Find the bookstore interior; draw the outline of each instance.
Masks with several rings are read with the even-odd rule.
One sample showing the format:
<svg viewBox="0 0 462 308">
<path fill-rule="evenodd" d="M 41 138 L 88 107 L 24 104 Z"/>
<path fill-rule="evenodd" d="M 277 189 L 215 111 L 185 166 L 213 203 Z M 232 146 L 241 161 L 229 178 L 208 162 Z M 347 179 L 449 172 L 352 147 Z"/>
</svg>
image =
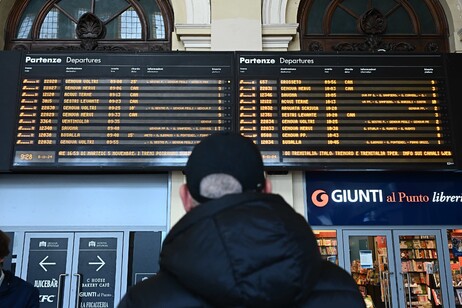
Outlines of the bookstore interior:
<svg viewBox="0 0 462 308">
<path fill-rule="evenodd" d="M 443 307 L 442 288 L 452 291 L 453 299 L 456 307 L 462 307 L 462 229 L 452 229 L 447 231 L 444 239 L 437 232 L 429 231 L 425 233 L 421 232 L 408 231 L 404 232 L 385 230 L 369 236 L 361 235 L 366 232 L 327 230 L 314 230 L 316 235 L 321 254 L 326 260 L 339 264 L 339 260 L 344 260 L 346 269 L 350 271 L 365 299 L 367 307 L 383 308 L 388 307 L 395 307 L 396 302 L 404 303 L 403 307 Z M 443 257 L 449 257 L 449 280 L 453 284 L 446 286 L 441 277 L 448 274 L 442 271 L 441 261 Z M 340 244 L 340 234 L 343 239 L 343 248 Z M 394 294 L 403 298 L 393 298 Z M 343 254 L 343 258 L 338 256 Z"/>
</svg>

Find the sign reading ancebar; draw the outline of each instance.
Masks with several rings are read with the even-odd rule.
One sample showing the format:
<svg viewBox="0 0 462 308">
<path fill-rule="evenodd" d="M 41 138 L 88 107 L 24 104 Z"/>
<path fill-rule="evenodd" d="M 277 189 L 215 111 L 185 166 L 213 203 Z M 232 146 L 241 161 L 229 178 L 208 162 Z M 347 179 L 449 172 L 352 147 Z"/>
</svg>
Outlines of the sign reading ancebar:
<svg viewBox="0 0 462 308">
<path fill-rule="evenodd" d="M 237 56 L 238 68 L 239 132 L 251 138 L 261 147 L 267 166 L 323 166 L 348 168 L 353 166 L 374 167 L 394 166 L 410 164 L 411 168 L 432 166 L 445 168 L 454 166 L 452 142 L 449 125 L 444 63 L 441 56 L 355 55 L 341 55 L 273 54 L 242 53 Z"/>
<path fill-rule="evenodd" d="M 184 165 L 192 147 L 202 138 L 214 132 L 233 130 L 234 109 L 232 104 L 234 99 L 233 70 L 233 53 L 198 53 L 192 54 L 176 53 L 158 54 L 25 54 L 21 84 L 19 113 L 13 167 L 43 167 L 90 166 L 126 167 L 138 164 L 144 166 L 180 166 Z"/>
</svg>

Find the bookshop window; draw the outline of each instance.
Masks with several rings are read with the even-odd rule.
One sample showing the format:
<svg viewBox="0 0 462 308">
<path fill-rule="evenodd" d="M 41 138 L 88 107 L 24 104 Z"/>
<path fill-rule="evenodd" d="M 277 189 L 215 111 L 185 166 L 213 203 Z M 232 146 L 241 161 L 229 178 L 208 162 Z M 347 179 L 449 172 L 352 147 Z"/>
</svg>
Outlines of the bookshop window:
<svg viewBox="0 0 462 308">
<path fill-rule="evenodd" d="M 424 53 L 437 53 L 449 51 L 448 33 L 448 24 L 442 6 L 438 0 L 429 0 L 425 1 L 417 0 L 402 1 L 398 0 L 346 0 L 342 1 L 332 0 L 302 0 L 299 7 L 298 18 L 300 29 L 301 50 L 315 52 L 401 52 Z"/>
<path fill-rule="evenodd" d="M 171 50 L 171 35 L 173 24 L 173 12 L 168 0 L 46 0 L 24 0 L 17 1 L 10 14 L 8 20 L 6 42 L 6 50 L 55 50 L 112 51 L 144 51 Z"/>
<path fill-rule="evenodd" d="M 462 229 L 452 229 L 447 231 L 448 246 L 450 261 L 450 268 L 452 276 L 452 280 L 453 294 L 455 301 L 457 307 L 462 307 Z"/>
<path fill-rule="evenodd" d="M 336 230 L 313 230 L 316 237 L 318 246 L 320 250 L 321 255 L 323 259 L 329 261 L 338 265 L 338 253 L 337 234 Z"/>
</svg>

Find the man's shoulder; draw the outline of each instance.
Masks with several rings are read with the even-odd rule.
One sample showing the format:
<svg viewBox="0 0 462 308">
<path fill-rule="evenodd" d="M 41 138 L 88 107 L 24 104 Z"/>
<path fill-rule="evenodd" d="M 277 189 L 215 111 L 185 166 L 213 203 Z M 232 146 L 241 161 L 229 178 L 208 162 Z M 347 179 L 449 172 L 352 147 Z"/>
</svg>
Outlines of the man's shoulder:
<svg viewBox="0 0 462 308">
<path fill-rule="evenodd" d="M 200 298 L 196 296 L 186 289 L 173 277 L 169 274 L 161 271 L 159 274 L 141 282 L 132 287 L 130 287 L 118 306 L 118 308 L 131 308 L 135 307 L 139 308 L 148 307 L 208 307 L 208 305 Z"/>
<path fill-rule="evenodd" d="M 356 292 L 360 293 L 357 286 L 351 275 L 342 268 L 332 263 L 327 261 L 322 261 L 322 270 L 319 279 L 318 283 L 316 285 L 316 289 L 323 290 L 333 289 L 334 290 L 339 290 Z"/>
<path fill-rule="evenodd" d="M 365 307 L 364 301 L 355 282 L 349 273 L 340 267 L 328 261 L 323 261 L 320 275 L 307 301 L 299 307 L 306 307 L 304 308 L 318 307 L 331 308 L 342 307 L 361 308 Z"/>
</svg>

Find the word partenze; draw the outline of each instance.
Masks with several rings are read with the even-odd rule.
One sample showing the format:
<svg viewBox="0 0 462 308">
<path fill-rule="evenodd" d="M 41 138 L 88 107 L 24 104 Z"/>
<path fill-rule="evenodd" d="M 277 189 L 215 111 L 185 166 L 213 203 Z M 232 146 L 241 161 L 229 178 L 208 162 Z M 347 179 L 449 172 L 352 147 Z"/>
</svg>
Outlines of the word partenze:
<svg viewBox="0 0 462 308">
<path fill-rule="evenodd" d="M 252 58 L 240 57 L 239 62 L 240 64 L 244 63 L 245 64 L 276 64 L 276 60 L 271 58 Z M 279 59 L 279 63 L 282 64 L 292 65 L 293 64 L 314 64 L 314 59 L 304 59 L 300 58 L 288 59 L 281 57 Z"/>
</svg>

